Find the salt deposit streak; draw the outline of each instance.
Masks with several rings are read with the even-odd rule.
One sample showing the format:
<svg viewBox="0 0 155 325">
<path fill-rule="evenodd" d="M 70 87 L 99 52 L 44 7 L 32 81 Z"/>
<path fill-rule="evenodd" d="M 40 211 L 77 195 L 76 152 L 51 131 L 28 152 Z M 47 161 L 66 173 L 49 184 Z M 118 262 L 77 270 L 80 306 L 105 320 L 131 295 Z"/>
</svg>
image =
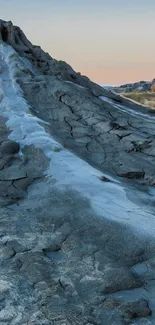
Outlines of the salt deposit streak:
<svg viewBox="0 0 155 325">
<path fill-rule="evenodd" d="M 109 98 L 104 96 L 100 96 L 100 99 L 107 102 L 113 106 L 114 107 L 123 112 L 132 116 L 138 117 L 145 120 L 147 119 L 147 121 L 152 122 L 152 120 L 155 120 L 155 117 L 153 116 L 148 115 L 134 110 L 132 109 L 127 108 L 123 105 L 119 104 L 116 104 L 115 101 Z"/>
<path fill-rule="evenodd" d="M 154 236 L 154 232 L 155 220 L 154 216 L 147 212 L 142 210 L 138 205 L 134 204 L 126 198 L 126 194 L 122 186 L 119 182 L 108 176 L 111 182 L 105 183 L 98 178 L 104 174 L 95 169 L 72 153 L 65 149 L 57 142 L 45 131 L 44 127 L 39 124 L 40 120 L 30 113 L 29 106 L 24 97 L 21 89 L 17 82 L 17 78 L 24 75 L 24 69 L 30 69 L 34 73 L 31 67 L 27 66 L 27 62 L 16 53 L 11 46 L 4 44 L 1 40 L 0 49 L 0 65 L 1 69 L 0 76 L 0 115 L 8 118 L 7 126 L 11 131 L 9 138 L 20 143 L 21 148 L 27 145 L 33 144 L 37 147 L 42 149 L 51 162 L 50 166 L 46 172 L 49 182 L 54 177 L 57 181 L 54 186 L 60 189 L 70 188 L 77 191 L 85 198 L 89 199 L 93 209 L 102 217 L 109 218 L 120 222 L 127 223 L 134 227 L 136 231 Z M 27 77 L 25 73 L 25 78 Z"/>
</svg>

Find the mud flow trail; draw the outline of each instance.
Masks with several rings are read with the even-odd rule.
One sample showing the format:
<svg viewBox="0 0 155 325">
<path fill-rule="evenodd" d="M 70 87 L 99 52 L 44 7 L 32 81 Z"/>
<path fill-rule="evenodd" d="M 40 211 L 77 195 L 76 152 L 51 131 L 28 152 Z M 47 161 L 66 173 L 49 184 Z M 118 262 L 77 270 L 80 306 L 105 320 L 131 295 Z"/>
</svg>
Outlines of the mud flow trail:
<svg viewBox="0 0 155 325">
<path fill-rule="evenodd" d="M 155 214 L 154 167 L 155 121 L 153 116 L 139 112 L 137 106 L 132 107 L 114 101 L 107 92 L 84 77 L 78 75 L 65 63 L 52 59 L 38 47 L 32 45 L 18 27 L 14 27 L 11 23 L 0 21 L 0 30 L 3 37 L 3 26 L 9 31 L 5 43 L 2 37 L 0 43 L 0 322 L 4 325 L 91 325 L 155 324 Z"/>
</svg>

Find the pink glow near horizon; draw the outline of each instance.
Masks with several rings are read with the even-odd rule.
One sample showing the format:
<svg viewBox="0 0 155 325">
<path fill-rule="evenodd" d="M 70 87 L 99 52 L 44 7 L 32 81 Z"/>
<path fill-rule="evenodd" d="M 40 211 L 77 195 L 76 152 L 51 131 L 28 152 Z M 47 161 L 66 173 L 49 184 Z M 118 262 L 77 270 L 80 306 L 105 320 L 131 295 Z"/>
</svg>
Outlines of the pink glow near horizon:
<svg viewBox="0 0 155 325">
<path fill-rule="evenodd" d="M 77 1 L 63 0 L 46 0 L 20 1 L 16 0 L 12 1 L 1 0 L 1 18 L 5 20 L 12 20 L 15 24 L 20 26 L 29 38 L 34 44 L 38 44 L 53 57 L 59 60 L 63 60 L 70 64 L 74 69 L 86 75 L 97 83 L 104 85 L 114 85 L 143 80 L 150 80 L 155 78 L 155 43 L 154 38 L 155 20 L 154 18 L 155 0 L 133 0 L 128 1 L 124 0 L 95 0 L 81 0 Z"/>
</svg>

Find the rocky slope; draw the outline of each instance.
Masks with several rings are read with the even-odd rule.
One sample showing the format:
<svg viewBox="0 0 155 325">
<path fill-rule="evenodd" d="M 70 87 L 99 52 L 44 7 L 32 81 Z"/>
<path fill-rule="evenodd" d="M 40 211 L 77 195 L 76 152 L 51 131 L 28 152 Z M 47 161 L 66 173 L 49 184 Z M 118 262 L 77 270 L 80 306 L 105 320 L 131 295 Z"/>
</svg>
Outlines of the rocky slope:
<svg viewBox="0 0 155 325">
<path fill-rule="evenodd" d="M 93 325 L 155 324 L 155 302 L 154 298 L 155 288 L 155 249 L 154 186 L 154 151 L 155 133 L 154 129 L 155 117 L 146 109 L 108 92 L 76 72 L 64 62 L 56 61 L 38 47 L 32 45 L 18 27 L 14 27 L 11 22 L 0 21 L 1 40 L 0 45 L 0 210 L 0 324 L 5 325 Z"/>
<path fill-rule="evenodd" d="M 117 93 L 128 93 L 138 91 L 144 92 L 147 91 L 151 91 L 151 88 L 154 84 L 155 86 L 155 79 L 153 79 L 153 80 L 149 82 L 150 81 L 141 81 L 134 83 L 125 84 L 118 87 L 113 87 L 112 90 Z"/>
</svg>

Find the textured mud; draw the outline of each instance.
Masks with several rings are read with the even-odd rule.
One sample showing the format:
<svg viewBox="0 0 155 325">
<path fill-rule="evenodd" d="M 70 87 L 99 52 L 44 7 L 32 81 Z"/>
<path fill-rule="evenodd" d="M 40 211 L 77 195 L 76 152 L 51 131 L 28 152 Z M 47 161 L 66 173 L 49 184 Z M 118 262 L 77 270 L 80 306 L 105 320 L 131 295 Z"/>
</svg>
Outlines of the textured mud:
<svg viewBox="0 0 155 325">
<path fill-rule="evenodd" d="M 154 185 L 154 117 L 130 103 L 121 101 L 119 97 L 111 95 L 88 79 L 77 74 L 66 63 L 57 61 L 51 58 L 38 47 L 32 45 L 26 38 L 20 29 L 0 20 L 1 41 L 0 54 L 0 179 L 0 324 L 5 325 L 108 325 L 143 324 L 148 325 L 155 324 L 155 282 L 154 189 L 147 185 Z M 68 148 L 87 161 L 109 175 L 98 172 L 64 148 Z M 117 179 L 110 176 L 121 176 L 122 184 Z M 12 52 L 10 45 L 19 53 Z M 17 85 L 22 86 L 23 94 Z M 61 144 L 54 141 L 53 135 Z"/>
<path fill-rule="evenodd" d="M 89 90 L 80 88 L 73 84 L 58 80 L 52 77 L 50 78 L 43 77 L 44 83 L 43 87 L 41 80 L 39 81 L 34 78 L 30 82 L 21 84 L 26 97 L 33 109 L 34 113 L 50 123 L 50 130 L 54 135 L 58 137 L 63 145 L 68 148 L 79 154 L 82 158 L 86 159 L 101 170 L 109 172 L 114 175 L 132 179 L 141 179 L 147 184 L 154 185 L 155 181 L 154 176 L 154 163 L 155 151 L 154 153 L 155 140 L 154 119 L 150 120 L 140 115 L 137 116 L 128 114 L 125 111 L 117 110 L 115 106 L 98 98 L 93 97 Z M 46 95 L 48 92 L 48 98 Z"/>
<path fill-rule="evenodd" d="M 155 243 L 153 239 L 136 234 L 133 229 L 118 222 L 111 221 L 94 213 L 88 199 L 82 197 L 78 192 L 64 188 L 60 189 L 51 181 L 49 182 L 47 177 L 42 178 L 41 168 L 48 166 L 48 162 L 41 151 L 37 152 L 40 158 L 39 163 L 35 160 L 35 175 L 38 169 L 38 180 L 31 172 L 31 186 L 28 177 L 21 175 L 21 171 L 28 174 L 32 161 L 28 158 L 35 155 L 35 148 L 28 147 L 23 154 L 19 172 L 18 154 L 2 170 L 4 174 L 6 170 L 13 169 L 16 176 L 13 180 L 6 179 L 2 182 L 5 187 L 10 182 L 6 201 L 2 195 L 0 228 L 0 264 L 1 268 L 0 291 L 1 295 L 0 302 L 0 321 L 4 324 L 107 324 L 153 324 L 145 321 L 145 317 L 150 318 L 154 307 L 154 280 L 154 259 Z M 11 147 L 15 147 L 15 143 L 9 142 Z M 25 156 L 28 163 L 23 163 Z M 19 145 L 16 144 L 16 152 Z"/>
</svg>

